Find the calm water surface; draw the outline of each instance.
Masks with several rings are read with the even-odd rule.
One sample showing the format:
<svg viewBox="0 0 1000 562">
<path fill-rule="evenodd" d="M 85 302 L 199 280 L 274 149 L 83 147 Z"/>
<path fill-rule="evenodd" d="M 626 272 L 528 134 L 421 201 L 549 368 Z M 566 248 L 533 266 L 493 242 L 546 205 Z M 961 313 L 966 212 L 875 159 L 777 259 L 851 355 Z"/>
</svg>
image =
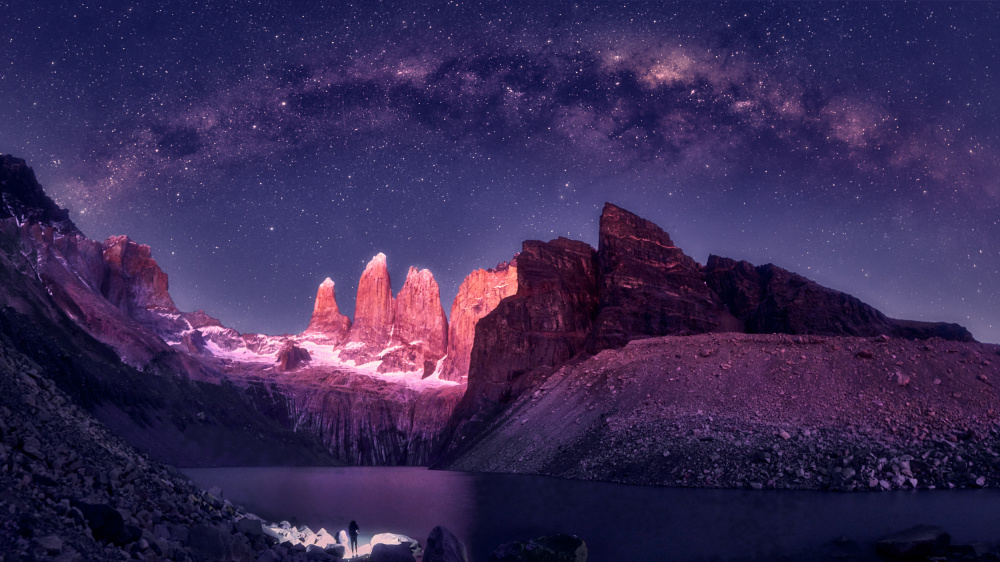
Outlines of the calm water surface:
<svg viewBox="0 0 1000 562">
<path fill-rule="evenodd" d="M 817 560 L 854 548 L 871 552 L 876 539 L 915 524 L 934 524 L 946 528 L 957 542 L 1000 541 L 1000 490 L 936 491 L 849 494 L 783 491 L 750 491 L 654 488 L 533 476 L 432 471 L 414 467 L 256 468 L 183 469 L 188 476 L 205 488 L 222 487 L 224 497 L 271 521 L 294 520 L 315 530 L 322 527 L 332 532 L 345 529 L 352 518 L 360 523 L 362 544 L 378 532 L 396 532 L 416 538 L 423 544 L 434 525 L 446 525 L 467 544 L 472 562 L 486 562 L 490 552 L 501 543 L 556 533 L 579 534 L 588 544 L 591 562 L 646 560 Z M 856 545 L 834 545 L 834 538 L 849 537 Z"/>
</svg>

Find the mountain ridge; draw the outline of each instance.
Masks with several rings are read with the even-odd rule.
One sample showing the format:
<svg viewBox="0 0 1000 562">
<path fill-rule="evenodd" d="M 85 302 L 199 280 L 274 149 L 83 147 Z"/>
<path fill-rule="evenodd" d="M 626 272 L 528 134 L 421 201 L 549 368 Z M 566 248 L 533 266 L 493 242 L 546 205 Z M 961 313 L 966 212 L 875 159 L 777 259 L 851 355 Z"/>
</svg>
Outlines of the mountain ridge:
<svg viewBox="0 0 1000 562">
<path fill-rule="evenodd" d="M 180 312 L 170 298 L 168 277 L 154 261 L 151 249 L 120 235 L 99 243 L 86 238 L 45 194 L 24 161 L 1 155 L 5 216 L 0 225 L 13 261 L 6 266 L 6 275 L 29 275 L 46 288 L 33 299 L 112 349 L 124 363 L 153 377 L 192 382 L 230 390 L 225 401 L 237 402 L 294 433 L 304 433 L 341 462 L 376 464 L 423 464 L 460 457 L 470 442 L 490 437 L 486 431 L 509 417 L 511 408 L 559 373 L 642 340 L 738 332 L 773 332 L 812 337 L 873 337 L 973 341 L 968 331 L 958 325 L 894 320 L 855 298 L 773 265 L 758 266 L 712 255 L 704 267 L 685 254 L 658 225 L 608 202 L 600 219 L 598 248 L 563 237 L 549 242 L 527 241 L 511 261 L 468 274 L 453 302 L 451 323 L 445 315 L 433 273 L 411 267 L 402 288 L 394 294 L 384 254 L 375 255 L 361 275 L 354 320 L 340 313 L 332 277 L 320 283 L 309 327 L 300 334 L 274 336 L 237 332 L 201 311 Z M 132 410 L 133 423 L 111 414 L 122 433 L 148 442 L 148 432 L 135 423 L 143 415 Z M 131 400 L 128 388 L 118 391 L 121 400 Z"/>
</svg>

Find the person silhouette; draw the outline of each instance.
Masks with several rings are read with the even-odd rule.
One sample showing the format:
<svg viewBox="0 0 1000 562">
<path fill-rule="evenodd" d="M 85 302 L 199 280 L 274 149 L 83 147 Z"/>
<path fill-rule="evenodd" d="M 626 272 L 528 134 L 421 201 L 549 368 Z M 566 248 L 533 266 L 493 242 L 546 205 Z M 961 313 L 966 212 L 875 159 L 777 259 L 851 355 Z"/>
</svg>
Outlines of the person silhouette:
<svg viewBox="0 0 1000 562">
<path fill-rule="evenodd" d="M 349 525 L 350 545 L 352 552 L 352 556 L 357 556 L 357 543 L 360 530 L 358 525 L 356 521 L 352 520 Z"/>
</svg>

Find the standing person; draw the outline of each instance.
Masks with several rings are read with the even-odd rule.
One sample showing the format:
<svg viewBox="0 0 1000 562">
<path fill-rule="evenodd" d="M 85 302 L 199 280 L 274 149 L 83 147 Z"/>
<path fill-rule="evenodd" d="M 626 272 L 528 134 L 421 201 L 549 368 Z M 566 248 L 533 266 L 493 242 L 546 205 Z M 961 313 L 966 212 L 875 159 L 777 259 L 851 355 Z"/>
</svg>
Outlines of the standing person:
<svg viewBox="0 0 1000 562">
<path fill-rule="evenodd" d="M 360 530 L 358 525 L 356 521 L 352 520 L 349 525 L 350 545 L 352 552 L 352 556 L 357 556 L 357 543 Z"/>
</svg>

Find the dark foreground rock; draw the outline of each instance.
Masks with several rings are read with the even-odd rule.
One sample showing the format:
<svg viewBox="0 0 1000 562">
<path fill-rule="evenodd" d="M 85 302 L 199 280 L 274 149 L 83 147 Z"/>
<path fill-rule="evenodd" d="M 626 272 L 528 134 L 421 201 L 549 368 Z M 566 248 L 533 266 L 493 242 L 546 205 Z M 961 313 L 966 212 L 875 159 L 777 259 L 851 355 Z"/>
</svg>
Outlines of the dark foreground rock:
<svg viewBox="0 0 1000 562">
<path fill-rule="evenodd" d="M 437 526 L 432 530 L 427 539 L 426 546 L 424 551 L 423 562 L 469 562 L 466 547 L 451 531 L 442 526 Z"/>
<path fill-rule="evenodd" d="M 935 526 L 921 525 L 896 533 L 877 542 L 876 549 L 879 554 L 891 559 L 902 560 L 924 560 L 933 556 L 942 556 L 947 555 L 951 537 L 944 529 Z"/>
<path fill-rule="evenodd" d="M 578 537 L 571 535 L 553 535 L 538 538 L 525 542 L 514 542 L 505 544 L 496 549 L 490 556 L 489 562 L 586 562 L 588 558 L 588 550 L 584 541 Z"/>
</svg>

